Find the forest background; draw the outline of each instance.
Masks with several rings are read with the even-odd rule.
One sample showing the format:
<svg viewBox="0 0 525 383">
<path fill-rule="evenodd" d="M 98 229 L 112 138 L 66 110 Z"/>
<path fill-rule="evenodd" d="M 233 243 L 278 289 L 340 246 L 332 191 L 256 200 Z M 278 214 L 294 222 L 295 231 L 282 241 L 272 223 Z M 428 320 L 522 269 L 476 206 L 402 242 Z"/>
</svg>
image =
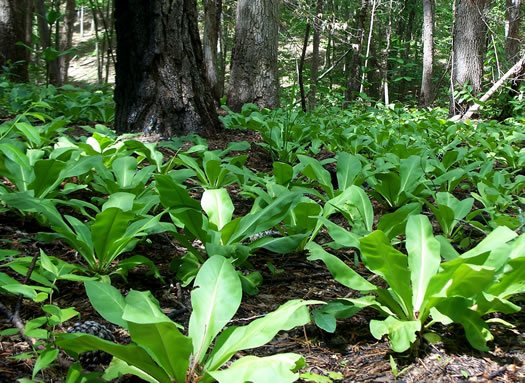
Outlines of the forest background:
<svg viewBox="0 0 525 383">
<path fill-rule="evenodd" d="M 525 378 L 523 295 L 525 291 L 524 54 L 523 2 L 519 0 L 363 0 L 357 1 L 197 0 L 0 0 L 0 275 L 0 355 L 0 380 L 88 382 L 135 376 L 150 382 L 181 382 L 284 381 L 395 381 L 401 374 L 407 381 L 516 380 Z"/>
</svg>

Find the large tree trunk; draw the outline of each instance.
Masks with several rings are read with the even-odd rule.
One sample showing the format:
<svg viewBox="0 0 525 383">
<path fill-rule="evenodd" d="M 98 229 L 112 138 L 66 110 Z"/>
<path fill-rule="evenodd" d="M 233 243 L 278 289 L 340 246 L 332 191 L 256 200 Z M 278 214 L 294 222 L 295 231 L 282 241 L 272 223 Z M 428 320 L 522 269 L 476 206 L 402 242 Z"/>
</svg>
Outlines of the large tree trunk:
<svg viewBox="0 0 525 383">
<path fill-rule="evenodd" d="M 423 30 L 422 34 L 423 46 L 423 68 L 421 89 L 420 96 L 420 106 L 428 106 L 431 104 L 433 95 L 433 66 L 434 48 L 433 44 L 434 26 L 435 5 L 434 0 L 423 0 Z"/>
<path fill-rule="evenodd" d="M 220 32 L 220 28 L 222 4 L 222 0 L 203 0 L 204 10 L 204 26 L 203 43 L 205 70 L 207 80 L 211 88 L 213 97 L 218 107 L 219 105 L 220 93 L 217 60 L 217 49 Z"/>
<path fill-rule="evenodd" d="M 475 95 L 481 92 L 483 69 L 483 64 L 486 47 L 485 41 L 487 28 L 484 19 L 484 12 L 487 0 L 457 0 L 455 16 L 455 29 L 453 39 L 453 54 L 452 83 L 454 87 L 467 84 L 472 87 L 472 94 Z M 452 100 L 450 110 L 451 114 L 456 114 L 466 107 Z"/>
<path fill-rule="evenodd" d="M 365 32 L 365 25 L 369 1 L 367 0 L 361 0 L 361 7 L 357 17 L 356 25 L 355 29 L 357 30 L 357 40 L 353 47 L 354 49 L 353 54 L 347 69 L 348 70 L 347 81 L 347 87 L 345 97 L 349 101 L 354 98 L 354 94 L 359 91 L 361 83 L 360 81 L 361 73 L 361 55 Z"/>
<path fill-rule="evenodd" d="M 237 8 L 234 46 L 232 52 L 231 71 L 227 103 L 228 107 L 234 111 L 240 111 L 243 105 L 247 103 L 254 103 L 260 108 L 279 108 L 279 81 L 277 59 L 278 45 L 279 12 L 280 0 L 238 0 Z"/>
<path fill-rule="evenodd" d="M 18 41 L 30 46 L 26 33 L 28 28 L 27 24 L 28 20 L 26 16 L 28 12 L 32 12 L 29 8 L 30 4 L 28 0 L 0 0 L 0 65 L 4 66 L 13 65 L 10 72 L 11 76 L 11 80 L 18 82 L 28 82 L 28 70 L 29 52 L 25 47 L 16 45 Z"/>
<path fill-rule="evenodd" d="M 506 0 L 505 25 L 505 51 L 507 60 L 512 64 L 516 63 L 519 59 L 520 49 L 521 44 L 520 37 L 520 26 L 521 22 L 520 13 L 520 7 L 522 3 L 522 0 Z"/>
<path fill-rule="evenodd" d="M 196 133 L 203 136 L 211 136 L 221 127 L 215 108 L 209 86 L 205 78 L 201 44 L 198 30 L 196 0 L 156 0 L 147 2 L 140 0 L 116 0 L 115 21 L 117 37 L 116 85 L 115 92 L 116 110 L 115 127 L 118 132 L 143 132 L 147 134 L 159 134 L 166 137 Z"/>
<path fill-rule="evenodd" d="M 76 18 L 76 0 L 66 0 L 66 6 L 64 19 L 63 26 L 63 30 L 61 34 L 61 40 L 60 44 L 61 48 L 61 51 L 66 51 L 72 48 L 72 42 L 74 29 L 74 25 Z M 60 73 L 62 77 L 62 83 L 66 83 L 67 81 L 69 65 L 72 55 L 68 54 L 60 57 L 59 60 L 60 69 Z"/>
</svg>

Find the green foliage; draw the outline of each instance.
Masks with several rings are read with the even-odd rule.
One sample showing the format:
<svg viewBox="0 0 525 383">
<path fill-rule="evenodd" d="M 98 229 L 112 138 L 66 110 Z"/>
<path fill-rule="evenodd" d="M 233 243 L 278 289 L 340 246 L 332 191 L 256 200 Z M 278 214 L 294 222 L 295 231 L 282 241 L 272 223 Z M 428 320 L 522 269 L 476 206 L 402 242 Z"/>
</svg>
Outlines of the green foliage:
<svg viewBox="0 0 525 383">
<path fill-rule="evenodd" d="M 331 302 L 314 313 L 315 322 L 322 328 L 333 333 L 335 329 L 335 320 L 352 316 L 365 307 L 374 308 L 387 318 L 383 320 L 371 320 L 370 331 L 378 340 L 384 335 L 388 336 L 393 350 L 397 352 L 405 351 L 416 341 L 418 334 L 427 331 L 433 322 L 447 324 L 455 322 L 463 325 L 467 338 L 472 346 L 480 350 L 488 350 L 487 342 L 493 339 L 487 324 L 481 317 L 488 312 L 499 311 L 506 313 L 514 312 L 520 309 L 507 299 L 513 295 L 524 291 L 522 271 L 518 270 L 518 265 L 525 261 L 525 254 L 522 250 L 525 234 L 516 239 L 516 233 L 505 227 L 499 227 L 471 250 L 441 263 L 442 248 L 439 241 L 433 237 L 431 224 L 425 216 L 413 215 L 408 218 L 406 230 L 406 255 L 395 249 L 382 231 L 375 231 L 359 240 L 363 265 L 387 283 L 389 288 L 375 286 L 362 277 L 341 261 L 314 243 L 308 245 L 311 255 L 309 259 L 323 261 L 337 281 L 350 288 L 375 295 L 366 295 L 360 298 L 342 298 Z M 491 296 L 491 291 L 498 292 L 499 297 Z M 428 317 L 432 317 L 432 322 L 427 323 Z"/>
<path fill-rule="evenodd" d="M 57 344 L 73 355 L 90 350 L 102 350 L 114 355 L 113 360 L 103 376 L 109 380 L 130 373 L 150 382 L 179 382 L 192 381 L 199 375 L 201 382 L 220 382 L 243 381 L 264 382 L 268 376 L 279 382 L 294 382 L 299 376 L 294 371 L 304 363 L 300 355 L 292 354 L 280 354 L 264 357 L 247 356 L 237 360 L 225 369 L 221 369 L 238 351 L 258 347 L 268 342 L 280 331 L 306 324 L 310 319 L 307 305 L 322 303 L 317 301 L 289 301 L 273 312 L 242 327 L 225 327 L 238 309 L 241 299 L 241 283 L 230 261 L 220 256 L 213 256 L 204 263 L 195 280 L 195 288 L 192 293 L 192 311 L 187 337 L 181 333 L 178 326 L 162 313 L 156 300 L 149 293 L 132 290 L 124 299 L 115 288 L 100 282 L 85 282 L 86 290 L 94 307 L 105 319 L 127 328 L 134 344 L 126 345 L 117 345 L 86 334 L 57 334 Z"/>
</svg>

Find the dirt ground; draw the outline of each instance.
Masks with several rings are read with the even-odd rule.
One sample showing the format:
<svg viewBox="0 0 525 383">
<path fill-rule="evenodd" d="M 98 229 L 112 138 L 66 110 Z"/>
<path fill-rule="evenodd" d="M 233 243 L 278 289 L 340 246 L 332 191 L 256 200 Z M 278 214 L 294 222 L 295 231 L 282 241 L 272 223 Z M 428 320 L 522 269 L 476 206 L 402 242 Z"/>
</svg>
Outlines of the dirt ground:
<svg viewBox="0 0 525 383">
<path fill-rule="evenodd" d="M 344 378 L 333 381 L 352 382 L 501 382 L 525 382 L 525 313 L 502 317 L 516 326 L 512 329 L 496 326 L 491 329 L 495 338 L 490 352 L 479 352 L 470 347 L 460 326 L 432 327 L 442 336 L 443 342 L 435 344 L 422 344 L 415 353 L 393 353 L 385 339 L 379 341 L 372 337 L 368 328 L 369 320 L 379 317 L 374 310 L 364 310 L 352 318 L 340 321 L 334 334 L 323 332 L 312 323 L 304 327 L 281 333 L 270 343 L 262 347 L 238 354 L 268 355 L 281 352 L 293 352 L 303 354 L 308 364 L 304 371 L 327 376 L 334 371 Z M 261 251 L 251 258 L 254 268 L 263 274 L 264 281 L 260 288 L 260 293 L 254 296 L 244 296 L 242 304 L 231 324 L 242 325 L 271 311 L 290 299 L 307 299 L 330 300 L 335 298 L 353 296 L 354 292 L 335 282 L 322 263 L 307 261 L 305 253 L 278 255 Z M 162 283 L 152 277 L 145 277 L 147 270 L 139 268 L 130 272 L 128 284 L 115 277 L 113 284 L 125 294 L 130 288 L 138 290 L 150 290 L 160 302 L 163 310 L 178 323 L 186 326 L 191 312 L 190 288 L 182 288 L 168 268 L 171 260 L 182 255 L 184 251 L 168 234 L 152 236 L 150 244 L 139 245 L 132 253 L 145 255 L 157 265 L 167 284 Z M 74 256 L 74 251 L 62 242 L 44 243 L 35 241 L 35 234 L 44 229 L 11 213 L 1 213 L 0 218 L 0 247 L 20 250 L 25 255 L 32 256 L 41 248 L 49 255 L 55 256 L 72 263 L 79 261 Z M 0 338 L 0 383 L 14 382 L 21 378 L 30 378 L 35 360 L 18 360 L 10 357 L 29 350 L 28 344 L 18 335 Z M 54 303 L 63 308 L 72 306 L 82 314 L 82 320 L 96 320 L 113 329 L 118 342 L 125 343 L 129 340 L 124 331 L 105 322 L 92 308 L 80 283 L 65 282 L 58 285 L 59 290 L 54 295 Z M 208 140 L 210 149 L 223 148 L 230 142 L 246 140 L 252 143 L 247 166 L 258 173 L 271 171 L 272 158 L 264 149 L 255 144 L 261 138 L 253 132 L 227 131 L 218 138 Z M 25 321 L 43 315 L 40 307 L 31 301 L 24 299 L 20 317 Z M 42 379 L 46 382 L 62 382 L 66 371 L 58 365 L 44 371 Z M 245 214 L 251 208 L 251 200 L 244 199 L 232 190 L 236 213 Z M 337 254 L 366 278 L 371 275 L 363 266 L 353 267 L 353 254 L 341 252 Z M 12 308 L 17 299 L 13 295 L 0 294 L 0 302 Z M 5 315 L 0 314 L 0 331 L 12 327 Z M 405 371 L 395 379 L 390 362 L 390 355 L 394 358 L 398 371 Z M 283 271 L 273 276 L 268 267 L 268 262 Z M 138 378 L 124 377 L 120 382 L 139 382 Z M 380 212 L 381 206 L 374 206 L 375 212 Z M 321 234 L 320 242 L 329 240 Z M 91 366 L 97 371 L 103 366 Z M 172 155 L 167 149 L 165 155 Z M 518 299 L 517 304 L 524 304 Z"/>
</svg>

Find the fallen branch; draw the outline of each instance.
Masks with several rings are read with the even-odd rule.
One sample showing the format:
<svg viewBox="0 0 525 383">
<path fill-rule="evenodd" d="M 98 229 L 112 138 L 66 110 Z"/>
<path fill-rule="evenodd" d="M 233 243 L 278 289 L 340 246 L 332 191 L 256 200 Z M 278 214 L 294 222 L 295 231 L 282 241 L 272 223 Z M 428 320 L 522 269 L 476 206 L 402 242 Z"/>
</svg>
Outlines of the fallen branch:
<svg viewBox="0 0 525 383">
<path fill-rule="evenodd" d="M 525 56 L 524 56 L 506 73 L 479 99 L 479 103 L 474 103 L 464 114 L 460 114 L 453 116 L 450 120 L 455 122 L 461 120 L 459 119 L 465 120 L 471 118 L 473 114 L 477 112 L 481 107 L 484 102 L 488 100 L 505 81 L 512 76 L 519 76 L 525 73 Z"/>
</svg>

